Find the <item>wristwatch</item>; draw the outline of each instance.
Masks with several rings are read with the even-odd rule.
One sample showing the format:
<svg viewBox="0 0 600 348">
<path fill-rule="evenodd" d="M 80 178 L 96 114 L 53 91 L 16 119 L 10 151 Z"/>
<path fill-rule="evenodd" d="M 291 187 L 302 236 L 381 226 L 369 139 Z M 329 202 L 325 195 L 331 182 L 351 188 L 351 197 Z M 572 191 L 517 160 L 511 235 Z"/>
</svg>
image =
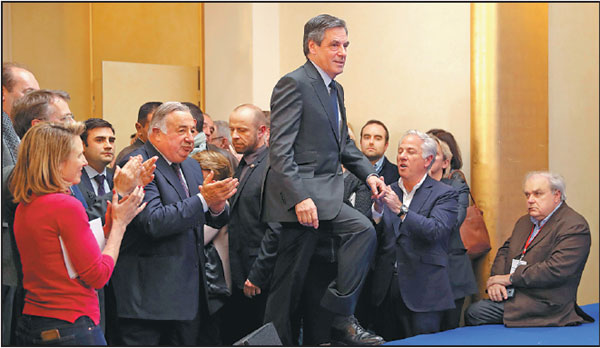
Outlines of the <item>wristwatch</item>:
<svg viewBox="0 0 600 348">
<path fill-rule="evenodd" d="M 408 206 L 407 206 L 404 204 L 401 205 L 400 211 L 397 215 L 399 216 L 397 217 L 403 218 L 408 212 L 409 211 Z"/>
</svg>

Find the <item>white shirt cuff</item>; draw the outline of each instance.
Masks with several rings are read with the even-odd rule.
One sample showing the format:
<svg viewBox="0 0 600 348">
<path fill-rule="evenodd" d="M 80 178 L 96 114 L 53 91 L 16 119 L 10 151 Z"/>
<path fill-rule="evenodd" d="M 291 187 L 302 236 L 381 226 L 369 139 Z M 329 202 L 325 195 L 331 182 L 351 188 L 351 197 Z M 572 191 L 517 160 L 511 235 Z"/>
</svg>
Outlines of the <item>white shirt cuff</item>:
<svg viewBox="0 0 600 348">
<path fill-rule="evenodd" d="M 380 213 L 376 211 L 373 204 L 371 208 L 372 213 L 372 217 L 376 224 L 377 224 L 380 222 L 383 215 L 383 211 Z"/>
<path fill-rule="evenodd" d="M 202 193 L 197 193 L 197 195 L 200 199 L 202 203 L 203 207 L 203 211 L 205 214 L 208 210 L 208 206 L 205 200 L 201 194 Z"/>
</svg>

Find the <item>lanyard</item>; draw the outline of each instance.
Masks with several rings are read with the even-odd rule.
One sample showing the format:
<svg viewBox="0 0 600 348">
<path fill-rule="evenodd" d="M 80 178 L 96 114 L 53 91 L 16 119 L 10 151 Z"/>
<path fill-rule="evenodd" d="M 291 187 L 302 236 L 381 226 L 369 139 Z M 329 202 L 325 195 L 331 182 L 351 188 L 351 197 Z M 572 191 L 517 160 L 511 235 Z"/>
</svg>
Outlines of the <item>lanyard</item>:
<svg viewBox="0 0 600 348">
<path fill-rule="evenodd" d="M 533 238 L 531 237 L 535 229 L 535 224 L 532 228 L 532 230 L 526 242 L 520 258 L 521 261 L 523 259 L 528 248 L 533 241 L 534 238 L 538 236 L 545 224 L 544 222 L 539 228 L 537 233 Z"/>
</svg>

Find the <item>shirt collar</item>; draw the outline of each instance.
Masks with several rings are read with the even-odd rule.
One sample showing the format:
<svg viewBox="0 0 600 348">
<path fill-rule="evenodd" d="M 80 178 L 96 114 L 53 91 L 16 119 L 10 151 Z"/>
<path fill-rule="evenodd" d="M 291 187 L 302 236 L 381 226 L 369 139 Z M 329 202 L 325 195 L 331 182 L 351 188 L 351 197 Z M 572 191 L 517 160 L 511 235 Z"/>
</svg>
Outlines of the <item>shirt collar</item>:
<svg viewBox="0 0 600 348">
<path fill-rule="evenodd" d="M 329 91 L 329 85 L 333 79 L 323 70 L 316 64 L 313 61 L 309 60 L 317 70 L 322 78 L 325 84 Z"/>
<path fill-rule="evenodd" d="M 255 162 L 255 161 L 262 152 L 266 150 L 266 147 L 267 146 L 263 145 L 260 147 L 255 151 L 249 154 L 244 155 L 243 158 L 247 165 L 249 165 Z"/>
<path fill-rule="evenodd" d="M 539 221 L 536 219 L 530 216 L 530 219 L 535 226 L 539 228 L 539 226 L 543 226 L 550 218 L 558 208 L 562 205 L 563 201 L 562 200 L 549 215 L 541 221 Z"/>
<path fill-rule="evenodd" d="M 414 186 L 411 192 L 414 192 L 422 185 L 427 176 L 427 173 L 425 173 L 421 180 Z M 407 192 L 405 187 L 404 186 L 402 177 L 400 177 L 398 181 L 398 184 L 401 189 L 405 195 L 408 195 L 410 192 Z"/>
<path fill-rule="evenodd" d="M 106 166 L 104 169 L 101 173 L 97 172 L 95 169 L 88 165 L 86 165 L 85 167 L 84 165 L 84 170 L 85 170 L 87 174 L 90 179 L 95 177 L 100 174 L 104 175 L 106 178 Z"/>
<path fill-rule="evenodd" d="M 384 161 L 385 156 L 382 156 L 374 165 L 375 172 L 379 174 L 382 168 Z"/>
</svg>

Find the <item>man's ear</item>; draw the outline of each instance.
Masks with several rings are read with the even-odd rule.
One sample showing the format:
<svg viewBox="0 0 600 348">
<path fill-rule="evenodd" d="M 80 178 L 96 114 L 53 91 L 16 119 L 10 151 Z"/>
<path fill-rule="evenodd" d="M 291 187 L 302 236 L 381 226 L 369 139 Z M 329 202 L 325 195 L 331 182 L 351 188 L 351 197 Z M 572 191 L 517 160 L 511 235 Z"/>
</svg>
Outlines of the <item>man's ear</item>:
<svg viewBox="0 0 600 348">
<path fill-rule="evenodd" d="M 143 130 L 143 126 L 138 122 L 137 123 L 136 121 L 135 126 L 137 133 L 139 133 Z"/>
<path fill-rule="evenodd" d="M 8 91 L 5 86 L 2 86 L 2 102 L 6 101 L 5 100 L 5 96 L 8 92 Z"/>
<path fill-rule="evenodd" d="M 34 119 L 31 121 L 31 125 L 32 127 L 41 122 L 43 121 L 39 119 Z"/>
</svg>

